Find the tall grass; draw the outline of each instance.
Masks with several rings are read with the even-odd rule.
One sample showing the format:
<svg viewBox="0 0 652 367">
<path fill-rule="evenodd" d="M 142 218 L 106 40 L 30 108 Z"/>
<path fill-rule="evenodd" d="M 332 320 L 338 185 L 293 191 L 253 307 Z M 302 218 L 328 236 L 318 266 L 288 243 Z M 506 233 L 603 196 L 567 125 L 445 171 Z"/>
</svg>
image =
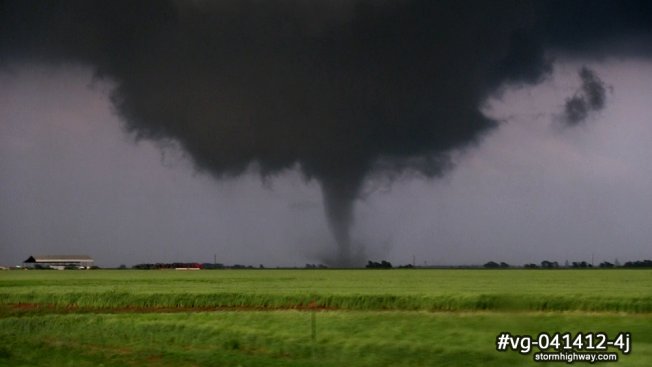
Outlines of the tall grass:
<svg viewBox="0 0 652 367">
<path fill-rule="evenodd" d="M 399 270 L 384 271 L 320 270 L 257 270 L 184 272 L 166 271 L 0 271 L 0 366 L 171 366 L 190 365 L 213 366 L 476 366 L 532 366 L 531 356 L 495 351 L 496 334 L 504 330 L 520 335 L 536 335 L 540 332 L 607 332 L 610 336 L 622 331 L 632 332 L 633 353 L 620 359 L 618 366 L 648 366 L 652 356 L 652 271 L 600 270 L 583 271 Z M 308 313 L 288 309 L 316 310 Z M 430 312 L 426 311 L 470 311 L 466 312 Z"/>
<path fill-rule="evenodd" d="M 518 335 L 560 331 L 576 332 L 603 331 L 612 336 L 625 329 L 633 334 L 633 352 L 619 361 L 618 366 L 648 366 L 652 353 L 652 333 L 649 327 L 651 315 L 593 315 L 587 318 L 581 313 L 548 313 L 526 314 L 490 313 L 452 314 L 417 312 L 349 312 L 329 311 L 316 313 L 316 336 L 312 339 L 310 314 L 292 311 L 270 312 L 215 312 L 156 314 L 129 313 L 125 314 L 70 314 L 62 315 L 40 314 L 17 317 L 0 317 L 0 365 L 13 366 L 217 366 L 491 366 L 532 366 L 531 355 L 521 355 L 516 352 L 496 352 L 495 347 L 496 334 L 506 329 Z"/>
<path fill-rule="evenodd" d="M 51 307 L 68 307 L 102 309 L 155 308 L 178 308 L 184 310 L 195 309 L 202 310 L 214 308 L 275 309 L 308 309 L 317 308 L 351 310 L 472 311 L 604 311 L 642 313 L 652 312 L 652 297 L 643 297 L 621 298 L 614 296 L 586 296 L 582 297 L 538 295 L 499 294 L 421 296 L 371 295 L 321 295 L 317 294 L 295 295 L 251 294 L 226 293 L 206 294 L 179 293 L 173 294 L 137 294 L 125 292 L 104 292 L 102 293 L 66 293 L 54 294 L 32 293 L 15 295 L 8 293 L 0 294 L 1 302 L 5 304 L 33 304 Z"/>
<path fill-rule="evenodd" d="M 34 304 L 61 307 L 105 309 L 134 308 L 172 308 L 185 309 L 236 308 L 264 309 L 318 308 L 352 310 L 497 311 L 606 311 L 641 313 L 652 312 L 652 271 L 641 270 L 549 271 L 424 270 L 380 271 L 320 270 L 310 271 L 204 271 L 187 273 L 170 271 L 79 271 L 61 272 L 45 271 L 3 272 L 0 276 L 0 304 Z"/>
</svg>

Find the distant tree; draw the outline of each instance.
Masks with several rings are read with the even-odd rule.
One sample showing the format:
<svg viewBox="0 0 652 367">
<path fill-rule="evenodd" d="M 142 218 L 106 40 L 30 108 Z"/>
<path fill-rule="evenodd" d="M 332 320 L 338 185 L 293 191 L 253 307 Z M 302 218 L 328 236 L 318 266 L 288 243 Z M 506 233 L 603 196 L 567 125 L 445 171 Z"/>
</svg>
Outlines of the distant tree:
<svg viewBox="0 0 652 367">
<path fill-rule="evenodd" d="M 524 266 L 525 268 L 534 269 L 538 267 L 536 264 L 532 263 L 528 264 L 525 264 Z"/>
<path fill-rule="evenodd" d="M 131 267 L 134 269 L 146 270 L 157 269 L 164 269 L 187 268 L 195 268 L 202 269 L 204 266 L 204 264 L 194 263 L 189 263 L 175 262 L 173 263 L 162 263 L 148 264 L 150 263 L 138 264 Z M 119 269 L 122 269 L 123 264 Z"/>
<path fill-rule="evenodd" d="M 222 269 L 224 268 L 224 264 L 220 263 L 203 263 L 202 266 L 203 269 Z"/>
<path fill-rule="evenodd" d="M 548 269 L 558 268 L 559 266 L 558 262 L 554 261 L 549 261 L 545 260 L 541 262 L 541 268 Z"/>
<path fill-rule="evenodd" d="M 572 267 L 575 268 L 592 268 L 593 266 L 585 261 L 580 261 L 582 262 L 572 262 Z"/>
<path fill-rule="evenodd" d="M 599 264 L 600 269 L 601 268 L 613 268 L 614 266 L 615 265 L 609 262 L 606 261 Z"/>
<path fill-rule="evenodd" d="M 493 261 L 489 261 L 482 266 L 485 268 L 499 268 L 500 266 L 499 264 Z"/>
<path fill-rule="evenodd" d="M 154 265 L 152 264 L 137 264 L 132 266 L 133 269 L 146 270 L 153 269 L 154 267 Z"/>
<path fill-rule="evenodd" d="M 127 269 L 127 266 L 124 264 L 122 264 L 117 268 L 123 270 Z"/>
<path fill-rule="evenodd" d="M 366 264 L 366 268 L 383 268 L 387 269 L 388 268 L 392 268 L 392 264 L 390 262 L 383 260 L 380 262 L 376 262 L 369 260 L 367 266 Z"/>
<path fill-rule="evenodd" d="M 505 262 L 501 262 L 500 264 L 500 268 L 509 268 L 510 266 L 509 264 Z"/>
<path fill-rule="evenodd" d="M 652 266 L 652 260 L 644 260 L 640 261 L 627 262 L 622 266 L 629 268 L 651 268 Z"/>
</svg>

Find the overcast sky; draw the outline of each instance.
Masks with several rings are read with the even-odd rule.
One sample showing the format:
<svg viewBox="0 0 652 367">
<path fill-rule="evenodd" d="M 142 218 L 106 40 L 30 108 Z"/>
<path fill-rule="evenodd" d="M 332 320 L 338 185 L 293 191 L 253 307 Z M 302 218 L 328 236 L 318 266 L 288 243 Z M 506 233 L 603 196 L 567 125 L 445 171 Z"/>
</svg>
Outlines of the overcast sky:
<svg viewBox="0 0 652 367">
<path fill-rule="evenodd" d="M 107 97 L 108 83 L 93 81 L 91 70 L 81 67 L 57 67 L 20 67 L 0 75 L 0 170 L 2 177 L 0 216 L 0 258 L 5 265 L 17 264 L 32 254 L 54 253 L 89 254 L 102 266 L 148 262 L 183 261 L 212 262 L 216 253 L 219 262 L 274 266 L 319 262 L 323 251 L 334 244 L 325 222 L 319 189 L 314 182 L 307 182 L 294 170 L 262 182 L 256 174 L 221 181 L 196 172 L 181 151 L 169 148 L 163 150 L 148 141 L 137 143 L 124 133 Z M 393 183 L 371 183 L 356 210 L 354 242 L 363 245 L 370 259 L 387 259 L 395 263 L 411 263 L 414 255 L 420 264 L 479 264 L 491 260 L 519 264 L 548 260 L 632 260 L 651 257 L 652 180 L 652 93 L 652 62 L 632 60 L 609 60 L 591 65 L 611 88 L 608 107 L 581 126 L 564 127 L 557 120 L 566 98 L 578 89 L 577 63 L 557 62 L 553 77 L 539 86 L 510 90 L 499 99 L 490 101 L 486 112 L 505 121 L 477 147 L 457 156 L 458 166 L 442 179 L 407 178 Z"/>
<path fill-rule="evenodd" d="M 504 50 L 456 49 L 475 34 L 456 29 L 450 43 L 428 52 L 410 53 L 428 46 L 419 36 L 425 28 L 409 27 L 404 59 L 385 61 L 405 40 L 392 38 L 392 29 L 404 30 L 406 18 L 336 5 L 325 14 L 313 14 L 301 6 L 297 14 L 320 19 L 318 24 L 294 24 L 311 35 L 298 40 L 265 28 L 242 36 L 254 45 L 241 54 L 228 47 L 239 44 L 217 38 L 204 41 L 220 52 L 151 61 L 164 53 L 154 45 L 123 60 L 109 36 L 108 55 L 87 45 L 67 47 L 69 33 L 55 27 L 52 49 L 8 27 L 0 46 L 0 265 L 17 265 L 33 254 L 88 254 L 101 266 L 173 261 L 204 262 L 274 266 L 302 266 L 306 263 L 333 262 L 345 247 L 356 261 L 385 259 L 397 264 L 457 265 L 502 261 L 516 265 L 543 261 L 625 261 L 652 258 L 652 192 L 652 92 L 652 61 L 634 42 L 609 47 L 598 55 L 565 45 L 556 34 L 533 29 L 549 38 L 550 49 L 531 47 L 540 37 L 504 43 L 497 41 L 513 30 L 508 16 L 489 39 Z M 188 30 L 186 21 L 205 11 L 221 20 L 234 16 L 224 9 L 202 9 L 183 9 L 174 33 L 161 21 L 162 37 L 191 42 L 197 29 Z M 251 10 L 253 24 L 269 25 L 287 16 L 280 10 Z M 220 62 L 224 52 L 235 52 L 234 63 L 224 64 L 242 78 L 214 71 L 201 60 Z M 353 43 L 341 42 L 340 24 L 354 24 L 345 36 L 366 35 Z M 243 20 L 244 26 L 222 26 L 220 34 L 237 34 L 252 24 Z M 391 44 L 365 48 L 383 28 L 391 30 L 378 37 Z M 171 70 L 186 68 L 179 76 L 161 74 L 165 84 L 155 78 L 158 69 Z M 260 52 L 259 38 L 276 46 Z M 440 57 L 454 49 L 453 65 Z M 477 50 L 488 61 L 469 61 Z M 311 56 L 339 55 L 316 63 Z M 416 24 L 427 25 L 429 17 L 417 15 Z M 311 77 L 315 69 L 327 73 L 323 79 Z M 256 67 L 264 55 L 272 66 Z M 427 72 L 429 65 L 445 71 L 441 74 Z M 303 88 L 314 83 L 322 88 L 316 91 Z"/>
</svg>

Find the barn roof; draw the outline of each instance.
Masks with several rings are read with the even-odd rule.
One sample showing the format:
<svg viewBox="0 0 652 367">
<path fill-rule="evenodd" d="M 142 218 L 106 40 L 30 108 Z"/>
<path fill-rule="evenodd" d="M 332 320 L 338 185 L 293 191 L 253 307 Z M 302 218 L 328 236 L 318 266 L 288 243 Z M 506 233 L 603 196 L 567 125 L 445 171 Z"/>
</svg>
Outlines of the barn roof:
<svg viewBox="0 0 652 367">
<path fill-rule="evenodd" d="M 89 256 L 85 255 L 33 255 L 23 262 L 25 263 L 58 262 L 91 262 L 95 261 Z"/>
</svg>

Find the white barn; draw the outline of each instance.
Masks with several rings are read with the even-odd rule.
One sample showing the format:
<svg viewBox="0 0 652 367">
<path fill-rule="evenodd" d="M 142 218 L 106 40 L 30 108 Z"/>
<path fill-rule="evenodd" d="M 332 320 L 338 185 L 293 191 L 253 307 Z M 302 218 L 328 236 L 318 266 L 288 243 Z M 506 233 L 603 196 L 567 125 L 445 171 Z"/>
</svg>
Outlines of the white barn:
<svg viewBox="0 0 652 367">
<path fill-rule="evenodd" d="M 52 268 L 62 270 L 66 267 L 74 267 L 88 269 L 92 266 L 94 261 L 90 256 L 84 255 L 33 255 L 23 262 L 32 266 L 33 267 L 39 267 Z"/>
</svg>

